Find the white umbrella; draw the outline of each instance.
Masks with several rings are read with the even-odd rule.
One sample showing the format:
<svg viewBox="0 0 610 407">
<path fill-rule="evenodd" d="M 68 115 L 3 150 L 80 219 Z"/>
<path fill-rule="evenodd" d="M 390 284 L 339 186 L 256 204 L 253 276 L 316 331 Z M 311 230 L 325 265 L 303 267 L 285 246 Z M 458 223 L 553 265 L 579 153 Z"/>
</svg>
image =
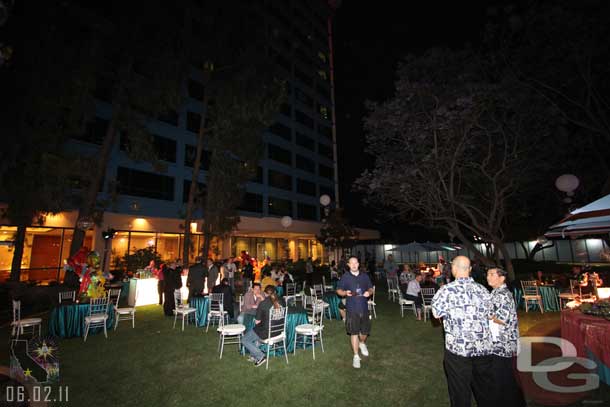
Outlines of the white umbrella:
<svg viewBox="0 0 610 407">
<path fill-rule="evenodd" d="M 610 194 L 573 211 L 558 223 L 550 227 L 545 236 L 549 238 L 555 238 L 576 237 L 585 235 L 608 234 L 610 231 Z"/>
</svg>

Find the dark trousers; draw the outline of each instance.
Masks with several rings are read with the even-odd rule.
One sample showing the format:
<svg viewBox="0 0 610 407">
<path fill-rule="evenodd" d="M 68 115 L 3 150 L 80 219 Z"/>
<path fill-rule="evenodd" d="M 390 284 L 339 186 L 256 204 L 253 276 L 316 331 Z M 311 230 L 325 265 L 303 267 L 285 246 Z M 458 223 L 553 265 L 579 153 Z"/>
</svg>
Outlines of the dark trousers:
<svg viewBox="0 0 610 407">
<path fill-rule="evenodd" d="M 487 356 L 465 357 L 457 355 L 445 350 L 444 361 L 444 367 L 447 379 L 450 402 L 451 407 L 471 407 L 471 396 L 473 392 L 478 407 L 483 407 L 494 406 L 495 396 L 495 384 L 493 379 L 492 370 L 493 362 L 491 356 Z"/>
<path fill-rule="evenodd" d="M 159 305 L 163 305 L 163 296 L 165 284 L 165 281 L 163 280 L 159 280 L 157 286 L 159 298 Z"/>
<path fill-rule="evenodd" d="M 171 316 L 173 315 L 173 311 L 175 307 L 175 303 L 174 290 L 165 289 L 164 293 L 165 301 L 163 305 L 164 310 L 164 314 L 167 316 Z"/>
<path fill-rule="evenodd" d="M 492 370 L 495 384 L 498 390 L 496 393 L 498 396 L 494 405 L 498 407 L 525 407 L 526 405 L 522 391 L 516 379 L 516 371 L 513 369 L 515 358 L 492 355 Z"/>
</svg>

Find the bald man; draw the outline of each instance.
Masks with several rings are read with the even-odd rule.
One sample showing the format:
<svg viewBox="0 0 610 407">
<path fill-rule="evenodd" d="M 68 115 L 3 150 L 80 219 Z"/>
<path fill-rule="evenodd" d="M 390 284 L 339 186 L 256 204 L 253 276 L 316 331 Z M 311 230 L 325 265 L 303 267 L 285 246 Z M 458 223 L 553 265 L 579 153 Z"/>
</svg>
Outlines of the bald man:
<svg viewBox="0 0 610 407">
<path fill-rule="evenodd" d="M 492 344 L 489 326 L 489 318 L 492 314 L 491 296 L 487 289 L 473 280 L 470 276 L 471 267 L 469 258 L 463 256 L 458 256 L 452 260 L 452 271 L 455 281 L 445 285 L 436 293 L 432 301 L 432 309 L 434 317 L 443 319 L 445 334 L 445 345 L 444 366 L 447 379 L 449 395 L 452 407 L 471 407 L 471 396 L 473 391 L 478 407 L 493 406 L 494 398 L 493 392 L 494 384 L 491 373 L 492 365 Z"/>
</svg>

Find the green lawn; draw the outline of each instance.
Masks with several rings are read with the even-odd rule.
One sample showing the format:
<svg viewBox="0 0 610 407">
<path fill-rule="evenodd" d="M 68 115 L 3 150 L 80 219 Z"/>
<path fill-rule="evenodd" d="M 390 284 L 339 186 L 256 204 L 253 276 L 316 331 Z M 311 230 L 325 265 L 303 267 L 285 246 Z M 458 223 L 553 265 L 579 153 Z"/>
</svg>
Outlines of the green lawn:
<svg viewBox="0 0 610 407">
<path fill-rule="evenodd" d="M 409 312 L 401 319 L 398 304 L 388 302 L 379 295 L 377 318 L 374 322 L 372 335 L 368 343 L 371 356 L 363 359 L 361 370 L 353 369 L 351 365 L 351 353 L 342 322 L 335 320 L 325 323 L 325 353 L 317 352 L 317 359 L 313 362 L 311 350 L 297 350 L 296 356 L 290 355 L 288 366 L 283 358 L 272 357 L 268 372 L 264 366 L 256 367 L 237 353 L 235 345 L 229 345 L 222 360 L 218 359 L 217 346 L 218 335 L 189 325 L 183 332 L 172 328 L 173 319 L 164 317 L 159 306 L 138 307 L 135 330 L 126 322 L 122 322 L 116 332 L 110 332 L 108 340 L 101 334 L 90 336 L 86 343 L 79 338 L 62 340 L 60 344 L 60 367 L 61 385 L 69 386 L 70 406 L 240 406 L 263 405 L 298 406 L 426 406 L 435 407 L 448 405 L 446 382 L 442 367 L 443 341 L 441 328 L 417 321 Z M 522 324 L 530 327 L 540 317 L 539 313 L 522 314 Z M 545 322 L 558 317 L 557 313 L 544 315 Z M 9 335 L 4 328 L 1 334 Z"/>
</svg>

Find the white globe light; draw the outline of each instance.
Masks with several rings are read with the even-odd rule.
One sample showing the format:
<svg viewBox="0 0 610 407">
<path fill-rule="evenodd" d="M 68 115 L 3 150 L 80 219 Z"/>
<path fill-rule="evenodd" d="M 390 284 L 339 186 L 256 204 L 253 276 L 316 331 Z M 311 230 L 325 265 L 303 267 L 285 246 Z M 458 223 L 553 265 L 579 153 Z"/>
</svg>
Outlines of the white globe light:
<svg viewBox="0 0 610 407">
<path fill-rule="evenodd" d="M 281 218 L 281 225 L 286 228 L 290 227 L 292 223 L 292 218 L 289 216 L 285 216 Z"/>
<path fill-rule="evenodd" d="M 577 189 L 580 183 L 579 179 L 575 175 L 569 174 L 565 174 L 558 177 L 555 182 L 555 185 L 557 189 L 563 192 L 570 193 Z"/>
<path fill-rule="evenodd" d="M 320 200 L 321 205 L 326 206 L 327 206 L 330 204 L 331 200 L 330 196 L 326 194 L 320 196 L 319 202 Z"/>
</svg>

